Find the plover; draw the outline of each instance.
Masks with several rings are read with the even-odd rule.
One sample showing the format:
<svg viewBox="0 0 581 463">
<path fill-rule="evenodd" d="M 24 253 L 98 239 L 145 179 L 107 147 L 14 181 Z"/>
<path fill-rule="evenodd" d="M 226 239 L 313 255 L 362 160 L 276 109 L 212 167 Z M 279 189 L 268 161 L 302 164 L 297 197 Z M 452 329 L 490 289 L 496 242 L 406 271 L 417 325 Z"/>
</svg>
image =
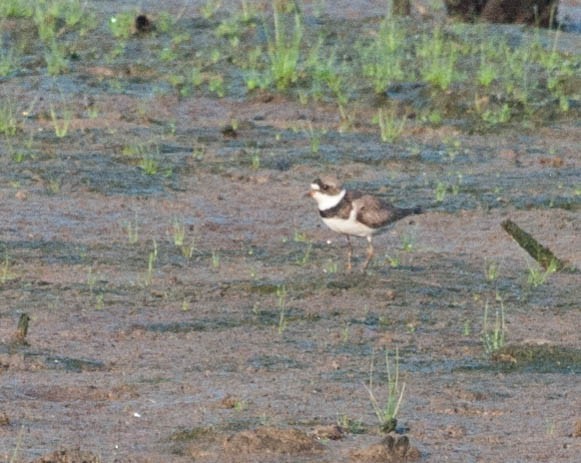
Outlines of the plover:
<svg viewBox="0 0 581 463">
<path fill-rule="evenodd" d="M 368 240 L 367 256 L 362 270 L 366 270 L 374 254 L 372 242 L 373 235 L 387 230 L 389 225 L 409 215 L 422 213 L 421 207 L 409 208 L 399 208 L 377 197 L 357 191 L 345 189 L 335 177 L 322 177 L 313 181 L 310 186 L 310 190 L 308 194 L 316 200 L 321 218 L 330 229 L 346 236 L 348 243 L 348 270 L 351 270 L 352 246 L 350 236 L 364 237 Z"/>
</svg>

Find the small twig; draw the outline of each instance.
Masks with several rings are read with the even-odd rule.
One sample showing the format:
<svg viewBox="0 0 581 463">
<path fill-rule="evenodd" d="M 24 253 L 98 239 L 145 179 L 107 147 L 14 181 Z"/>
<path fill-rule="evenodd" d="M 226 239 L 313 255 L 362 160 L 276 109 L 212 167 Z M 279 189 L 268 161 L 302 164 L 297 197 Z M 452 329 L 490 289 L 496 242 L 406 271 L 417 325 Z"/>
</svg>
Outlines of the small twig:
<svg viewBox="0 0 581 463">
<path fill-rule="evenodd" d="M 22 344 L 27 344 L 26 337 L 27 336 L 30 317 L 27 313 L 22 313 L 20 316 L 16 332 L 14 337 L 15 343 Z"/>
<path fill-rule="evenodd" d="M 568 268 L 572 268 L 570 264 L 556 257 L 550 249 L 542 245 L 531 235 L 523 230 L 515 223 L 508 219 L 501 223 L 502 228 L 533 258 L 546 270 L 552 265 L 558 271 Z"/>
</svg>

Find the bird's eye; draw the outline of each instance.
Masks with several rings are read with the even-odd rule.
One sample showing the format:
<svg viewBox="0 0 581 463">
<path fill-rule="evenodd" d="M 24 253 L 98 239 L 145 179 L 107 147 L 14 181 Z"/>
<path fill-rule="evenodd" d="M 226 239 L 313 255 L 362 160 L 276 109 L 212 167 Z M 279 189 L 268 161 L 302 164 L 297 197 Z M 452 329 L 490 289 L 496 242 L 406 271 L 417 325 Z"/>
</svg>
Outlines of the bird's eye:
<svg viewBox="0 0 581 463">
<path fill-rule="evenodd" d="M 325 189 L 325 191 L 329 189 L 329 185 L 325 184 L 324 184 L 321 186 L 324 191 Z"/>
</svg>

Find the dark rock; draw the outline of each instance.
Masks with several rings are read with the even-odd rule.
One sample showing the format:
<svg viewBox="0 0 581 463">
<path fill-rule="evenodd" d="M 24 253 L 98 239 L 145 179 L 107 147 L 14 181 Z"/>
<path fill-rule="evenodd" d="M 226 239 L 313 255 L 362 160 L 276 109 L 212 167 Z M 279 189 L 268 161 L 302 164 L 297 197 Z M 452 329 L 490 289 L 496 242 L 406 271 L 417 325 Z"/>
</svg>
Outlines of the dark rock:
<svg viewBox="0 0 581 463">
<path fill-rule="evenodd" d="M 550 27 L 556 25 L 558 0 L 445 0 L 445 4 L 448 15 L 464 21 L 473 21 L 480 19 L 493 23 L 508 23 L 534 25 L 545 27 Z"/>
<path fill-rule="evenodd" d="M 32 463 L 101 463 L 101 458 L 91 452 L 82 451 L 77 448 L 75 449 L 70 449 L 58 450 L 43 456 L 38 459 L 33 461 Z"/>
<path fill-rule="evenodd" d="M 482 12 L 481 18 L 489 22 L 500 23 L 512 23 L 519 24 L 538 25 L 544 27 L 550 27 L 556 24 L 558 0 L 488 0 Z"/>
<path fill-rule="evenodd" d="M 475 21 L 480 15 L 487 1 L 488 0 L 444 0 L 445 5 L 448 15 L 461 20 L 469 22 Z"/>
<path fill-rule="evenodd" d="M 411 7 L 410 0 L 394 0 L 392 3 L 392 14 L 398 16 L 409 16 L 411 12 Z"/>
<path fill-rule="evenodd" d="M 144 33 L 149 32 L 153 29 L 153 25 L 151 20 L 149 19 L 147 15 L 143 14 L 141 14 L 135 17 L 135 30 L 140 33 Z"/>
</svg>

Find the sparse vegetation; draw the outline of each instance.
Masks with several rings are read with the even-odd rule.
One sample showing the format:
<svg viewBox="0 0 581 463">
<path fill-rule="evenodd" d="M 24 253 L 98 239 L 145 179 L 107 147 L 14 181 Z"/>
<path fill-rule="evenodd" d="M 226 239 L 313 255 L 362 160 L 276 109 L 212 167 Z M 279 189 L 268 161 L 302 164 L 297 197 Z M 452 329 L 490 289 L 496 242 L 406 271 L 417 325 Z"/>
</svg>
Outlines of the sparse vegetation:
<svg viewBox="0 0 581 463">
<path fill-rule="evenodd" d="M 7 251 L 5 250 L 4 254 L 4 258 L 0 268 L 0 283 L 4 284 L 8 281 L 14 278 L 11 270 L 10 267 L 10 263 Z"/>
<path fill-rule="evenodd" d="M 185 225 L 182 220 L 178 219 L 179 218 L 175 218 L 172 222 L 172 232 L 173 244 L 177 247 L 182 247 L 184 244 L 186 232 L 185 229 Z"/>
<path fill-rule="evenodd" d="M 372 121 L 380 127 L 380 137 L 383 142 L 394 142 L 403 132 L 406 122 L 405 118 L 398 118 L 394 109 L 390 111 L 384 111 L 381 107 Z"/>
<path fill-rule="evenodd" d="M 9 463 L 17 463 L 20 459 L 21 458 L 19 454 L 21 450 L 23 441 L 23 437 L 25 432 L 25 427 L 26 426 L 22 425 L 19 431 L 17 436 L 16 445 L 13 450 L 10 458 Z"/>
<path fill-rule="evenodd" d="M 337 417 L 337 425 L 344 429 L 351 434 L 362 434 L 366 431 L 365 426 L 361 419 L 354 419 L 344 414 Z"/>
<path fill-rule="evenodd" d="M 552 260 L 546 270 L 543 269 L 537 266 L 529 266 L 527 279 L 527 283 L 530 287 L 535 288 L 544 284 L 550 275 L 556 272 L 558 267 L 558 263 L 554 260 Z"/>
<path fill-rule="evenodd" d="M 260 168 L 261 160 L 260 154 L 258 150 L 254 148 L 251 152 L 250 162 L 252 167 L 254 170 L 258 170 Z"/>
<path fill-rule="evenodd" d="M 172 232 L 168 232 L 175 247 L 179 248 L 183 256 L 188 259 L 191 259 L 195 250 L 196 246 L 196 240 L 194 235 L 188 244 L 186 244 L 186 227 L 183 221 L 178 218 L 174 218 L 172 222 L 171 231 Z"/>
<path fill-rule="evenodd" d="M 409 233 L 405 233 L 401 235 L 401 247 L 403 251 L 408 252 L 412 252 L 414 248 L 414 245 L 415 239 L 413 235 Z"/>
<path fill-rule="evenodd" d="M 125 229 L 129 243 L 132 244 L 136 244 L 139 240 L 139 225 L 138 221 L 137 214 L 135 214 L 134 219 L 130 221 L 126 221 L 123 225 L 124 230 Z"/>
<path fill-rule="evenodd" d="M 314 128 L 312 122 L 309 121 L 306 126 L 305 132 L 309 140 L 311 153 L 315 154 L 319 152 L 321 139 L 322 131 Z"/>
<path fill-rule="evenodd" d="M 139 166 L 142 170 L 145 175 L 153 176 L 159 172 L 160 167 L 158 161 L 152 156 L 147 154 L 143 156 L 139 162 Z"/>
<path fill-rule="evenodd" d="M 16 69 L 16 65 L 14 53 L 14 49 L 10 47 L 11 48 L 6 48 L 0 51 L 0 77 L 5 77 L 13 73 Z"/>
<path fill-rule="evenodd" d="M 4 97 L 0 103 L 0 133 L 8 137 L 11 137 L 16 135 L 19 129 L 19 122 L 16 116 L 16 111 L 15 104 L 8 98 Z"/>
<path fill-rule="evenodd" d="M 465 320 L 463 324 L 462 335 L 465 337 L 467 337 L 471 335 L 472 331 L 471 323 L 470 320 Z"/>
<path fill-rule="evenodd" d="M 221 261 L 219 252 L 215 250 L 212 250 L 211 259 L 212 268 L 217 269 L 220 267 L 220 263 Z"/>
<path fill-rule="evenodd" d="M 59 138 L 63 138 L 67 136 L 72 120 L 72 112 L 67 109 L 64 110 L 62 118 L 58 117 L 55 109 L 51 106 L 50 111 L 51 120 L 55 135 Z"/>
<path fill-rule="evenodd" d="M 202 15 L 205 19 L 209 19 L 211 18 L 217 13 L 221 6 L 221 0 L 207 0 L 202 6 L 200 10 L 200 11 Z"/>
<path fill-rule="evenodd" d="M 146 273 L 144 279 L 144 286 L 151 286 L 153 280 L 153 276 L 155 264 L 157 260 L 158 254 L 158 247 L 155 238 L 152 243 L 154 248 L 149 252 L 148 259 L 148 264 Z"/>
<path fill-rule="evenodd" d="M 129 12 L 121 13 L 109 19 L 109 25 L 111 32 L 115 38 L 120 39 L 127 39 L 132 35 L 133 31 L 134 18 L 134 14 Z"/>
<path fill-rule="evenodd" d="M 0 5 L 0 17 L 7 18 L 11 17 L 16 18 L 31 17 L 34 11 L 33 2 L 28 0 L 4 0 Z"/>
<path fill-rule="evenodd" d="M 432 34 L 424 34 L 417 50 L 418 57 L 421 64 L 420 73 L 423 79 L 433 85 L 443 90 L 447 90 L 452 83 L 460 79 L 457 63 L 459 53 L 457 44 L 449 40 L 444 36 L 444 32 L 441 27 L 434 27 Z"/>
<path fill-rule="evenodd" d="M 297 259 L 297 263 L 302 266 L 306 265 L 309 262 L 310 256 L 312 249 L 312 242 L 307 240 L 306 247 L 303 254 L 300 258 Z"/>
<path fill-rule="evenodd" d="M 364 75 L 371 79 L 375 93 L 383 93 L 392 83 L 403 81 L 406 76 L 405 70 L 407 65 L 406 54 L 408 51 L 407 44 L 408 43 L 405 27 L 392 17 L 387 17 L 381 24 L 378 32 L 374 39 L 371 43 L 359 43 L 358 48 L 362 61 L 361 65 Z"/>
<path fill-rule="evenodd" d="M 287 326 L 286 312 L 287 310 L 287 300 L 286 302 L 287 295 L 287 291 L 285 285 L 278 285 L 276 289 L 277 304 L 278 312 L 278 321 L 277 330 L 279 335 L 282 335 L 285 330 Z"/>
<path fill-rule="evenodd" d="M 97 281 L 97 276 L 94 272 L 93 274 L 93 269 L 91 266 L 88 270 L 87 275 L 86 282 L 87 280 L 87 285 L 89 289 L 90 296 L 93 296 L 94 289 Z"/>
<path fill-rule="evenodd" d="M 350 42 L 335 41 L 331 44 L 312 22 L 305 22 L 300 8 L 281 2 L 274 2 L 271 15 L 262 14 L 247 1 L 231 11 L 224 11 L 220 0 L 209 0 L 199 9 L 202 16 L 211 20 L 220 12 L 220 18 L 205 44 L 192 55 L 187 49 L 193 35 L 180 21 L 182 16 L 160 11 L 156 20 L 156 41 L 142 57 L 154 67 L 162 67 L 159 79 L 166 82 L 181 97 L 189 97 L 195 88 L 221 98 L 237 91 L 240 79 L 248 91 L 268 88 L 287 93 L 289 89 L 297 89 L 291 95 L 302 101 L 333 101 L 339 112 L 341 130 L 352 130 L 354 120 L 347 105 L 359 106 L 369 84 L 377 95 L 385 95 L 403 82 L 424 81 L 432 87 L 428 100 L 422 103 L 421 120 L 429 124 L 439 124 L 457 111 L 484 129 L 519 121 L 529 123 L 542 108 L 549 106 L 564 114 L 569 112 L 577 91 L 575 77 L 580 57 L 560 51 L 561 31 L 553 31 L 548 46 L 538 32 L 530 32 L 526 40 L 514 45 L 501 33 L 491 36 L 488 27 L 481 24 L 471 29 L 445 25 L 408 25 L 399 18 L 387 15 L 374 31 Z M 49 75 L 57 76 L 68 73 L 81 45 L 75 39 L 86 40 L 98 21 L 94 9 L 80 0 L 56 0 L 33 3 L 22 0 L 6 0 L 0 10 L 0 17 L 21 17 L 32 21 L 43 44 L 41 50 Z M 97 60 L 104 59 L 111 64 L 126 58 L 130 41 L 140 39 L 135 29 L 135 11 L 125 11 L 106 18 L 111 34 L 109 43 L 89 55 Z M 390 118 L 387 109 L 376 117 L 383 141 L 396 141 L 404 120 Z M 0 53 L 0 75 L 11 75 L 20 65 L 22 57 L 19 46 L 10 46 Z M 449 91 L 448 107 L 442 107 L 438 94 Z M 474 96 L 469 112 L 464 108 L 470 104 L 463 95 Z M 123 86 L 123 79 L 111 82 L 111 86 Z M 311 150 L 319 151 L 315 136 Z M 456 95 L 460 97 L 458 106 L 453 100 Z"/>
<path fill-rule="evenodd" d="M 395 268 L 399 267 L 400 263 L 400 259 L 398 255 L 390 256 L 391 255 L 386 255 L 386 257 L 389 263 L 390 267 Z"/>
<path fill-rule="evenodd" d="M 482 332 L 482 340 L 485 352 L 490 355 L 502 348 L 505 343 L 505 335 L 506 331 L 505 318 L 505 309 L 503 300 L 501 298 L 497 298 L 498 305 L 495 310 L 495 315 L 493 324 L 491 325 L 489 321 L 489 301 L 485 302 L 483 317 Z"/>
<path fill-rule="evenodd" d="M 270 73 L 277 89 L 283 90 L 297 81 L 299 74 L 299 61 L 303 36 L 303 27 L 302 19 L 299 13 L 295 12 L 292 19 L 293 24 L 290 28 L 286 23 L 287 18 L 276 5 L 273 14 L 274 26 L 274 30 L 270 31 L 266 29 L 268 40 L 268 45 L 267 49 L 270 65 Z"/>
<path fill-rule="evenodd" d="M 441 202 L 445 199 L 447 192 L 449 187 L 447 183 L 442 181 L 438 181 L 435 190 L 435 200 L 440 203 Z"/>
<path fill-rule="evenodd" d="M 338 269 L 339 267 L 336 261 L 328 261 L 324 267 L 322 271 L 328 274 L 334 274 L 338 272 Z"/>
<path fill-rule="evenodd" d="M 489 282 L 493 282 L 497 280 L 498 279 L 500 266 L 498 262 L 493 260 L 485 262 L 485 276 L 487 281 Z"/>
<path fill-rule="evenodd" d="M 62 180 L 59 178 L 51 176 L 47 179 L 46 186 L 46 190 L 49 195 L 55 195 L 59 193 L 60 193 L 62 186 Z"/>
<path fill-rule="evenodd" d="M 372 406 L 379 422 L 380 428 L 383 432 L 388 433 L 395 430 L 397 425 L 397 418 L 403 398 L 406 384 L 400 383 L 399 372 L 399 352 L 396 347 L 394 356 L 395 358 L 393 365 L 390 360 L 389 351 L 385 349 L 385 361 L 387 380 L 385 391 L 383 399 L 378 399 L 376 393 L 374 383 L 374 359 L 371 360 L 368 385 L 365 386 L 369 395 Z"/>
</svg>

